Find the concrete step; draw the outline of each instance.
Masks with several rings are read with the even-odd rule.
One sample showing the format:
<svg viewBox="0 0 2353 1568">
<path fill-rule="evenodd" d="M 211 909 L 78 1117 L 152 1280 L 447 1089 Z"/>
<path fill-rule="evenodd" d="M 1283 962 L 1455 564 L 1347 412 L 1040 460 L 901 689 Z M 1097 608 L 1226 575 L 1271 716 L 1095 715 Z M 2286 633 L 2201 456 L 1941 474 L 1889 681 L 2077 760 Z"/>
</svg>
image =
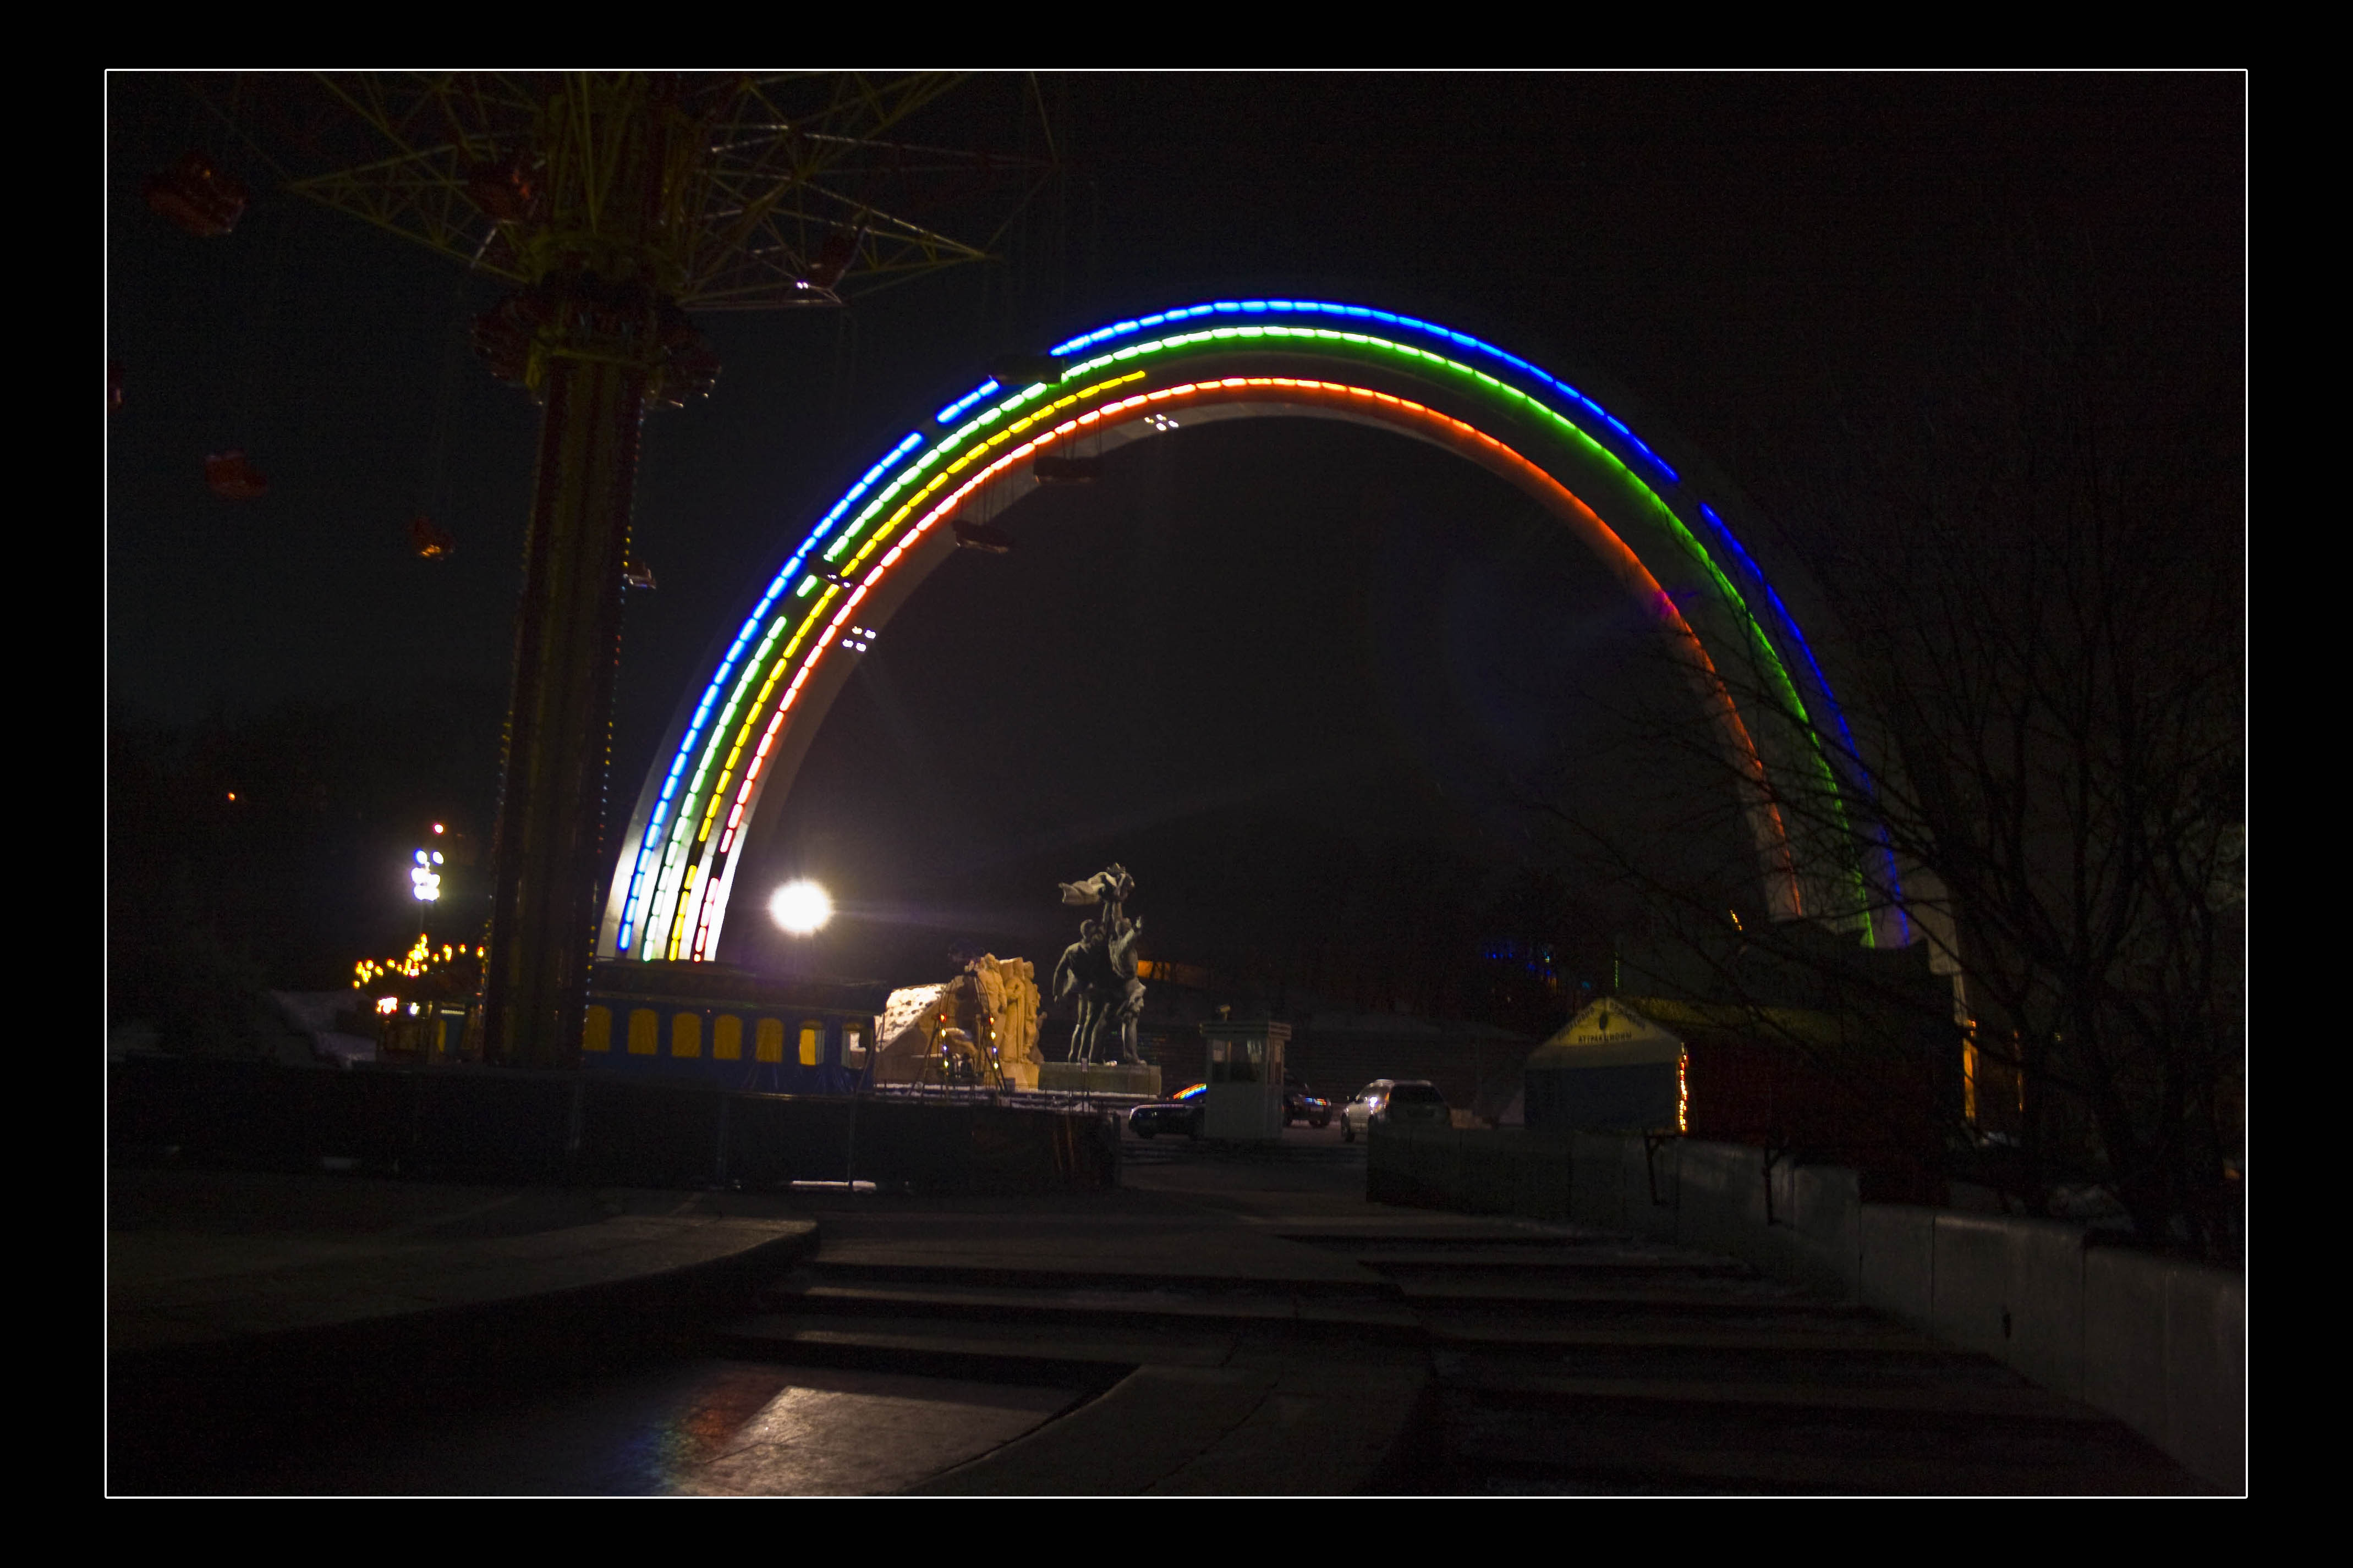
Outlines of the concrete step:
<svg viewBox="0 0 2353 1568">
<path fill-rule="evenodd" d="M 1395 1299 L 1397 1289 L 1383 1275 L 1327 1253 L 1261 1236 L 1189 1234 L 1166 1238 L 1145 1234 L 1129 1238 L 1120 1247 L 1074 1245 L 1065 1234 L 1007 1237 L 975 1235 L 918 1237 L 829 1237 L 807 1268 L 831 1279 L 1046 1289 L 1231 1290 Z"/>
<path fill-rule="evenodd" d="M 2089 1497 L 2200 1495 L 2215 1489 L 2180 1470 L 2132 1465 L 2052 1468 L 2033 1464 L 1883 1455 L 1862 1460 L 1660 1445 L 1586 1463 L 1546 1462 L 1516 1451 L 1482 1452 L 1476 1445 L 1453 1456 L 1443 1489 L 1490 1494 L 1711 1497 Z"/>
<path fill-rule="evenodd" d="M 1694 1352 L 1815 1359 L 1862 1357 L 1937 1363 L 1968 1358 L 1928 1339 L 1866 1317 L 1843 1317 L 1810 1321 L 1799 1330 L 1701 1322 L 1612 1324 L 1565 1321 L 1555 1314 L 1504 1314 L 1438 1310 L 1420 1314 L 1434 1344 L 1465 1348 L 1491 1346 L 1514 1351 L 1551 1351 L 1566 1353 L 1640 1353 Z"/>
<path fill-rule="evenodd" d="M 1544 1277 L 1665 1276 L 1757 1279 L 1757 1269 L 1736 1260 L 1696 1255 L 1658 1254 L 1639 1249 L 1597 1247 L 1528 1248 L 1519 1251 L 1489 1246 L 1365 1249 L 1348 1253 L 1352 1262 L 1394 1278 L 1400 1273 Z"/>
<path fill-rule="evenodd" d="M 1947 1495 L 2166 1493 L 2211 1490 L 2116 1423 L 2023 1422 L 1973 1414 L 1952 1416 L 1763 1403 L 1749 1405 L 1630 1399 L 1522 1399 L 1491 1390 L 1440 1386 L 1436 1424 L 1462 1489 Z"/>
<path fill-rule="evenodd" d="M 1429 1379 L 1417 1357 L 1390 1363 L 1354 1355 L 1344 1360 L 1217 1367 L 1143 1366 L 1098 1398 L 1015 1441 L 913 1489 L 932 1495 L 1349 1495 L 1375 1489 L 1406 1441 Z"/>
<path fill-rule="evenodd" d="M 1218 1366 L 1231 1359 L 1238 1341 L 1234 1333 L 1059 1323 L 1044 1333 L 1033 1323 L 993 1323 L 963 1318 L 897 1317 L 810 1312 L 762 1314 L 731 1321 L 715 1331 L 727 1353 L 800 1364 L 871 1367 L 943 1376 L 1003 1378 L 1008 1370 L 1019 1373 L 1013 1381 L 1060 1381 L 1073 1373 L 1088 1378 L 1105 1366 L 1125 1371 L 1145 1364 Z"/>
<path fill-rule="evenodd" d="M 1523 1247 L 1532 1254 L 1577 1247 L 1621 1248 L 1630 1244 L 1622 1235 L 1573 1226 L 1547 1226 L 1533 1222 L 1500 1222 L 1434 1214 L 1426 1217 L 1384 1215 L 1371 1220 L 1347 1224 L 1327 1219 L 1310 1224 L 1277 1222 L 1267 1227 L 1283 1239 L 1353 1256 L 1357 1250 L 1396 1247 Z"/>
<path fill-rule="evenodd" d="M 1399 1300 L 1268 1292 L 1179 1290 L 1174 1288 L 1135 1290 L 1029 1289 L 995 1285 L 843 1281 L 807 1278 L 770 1287 L 762 1304 L 781 1312 L 945 1318 L 977 1321 L 1177 1327 L 1218 1324 L 1362 1334 L 1383 1342 L 1419 1342 L 1423 1335 L 1418 1317 Z"/>
<path fill-rule="evenodd" d="M 1862 1316 L 1861 1309 L 1822 1300 L 1796 1287 L 1766 1280 L 1736 1278 L 1636 1276 L 1584 1279 L 1538 1279 L 1509 1275 L 1465 1278 L 1450 1274 L 1400 1271 L 1392 1277 L 1407 1302 L 1426 1309 L 1482 1307 L 1555 1310 L 1561 1312 L 1621 1317 L 1651 1312 L 1684 1317 L 1715 1317 L 1765 1313 L 1839 1319 Z"/>
<path fill-rule="evenodd" d="M 2110 1426 L 2114 1420 L 2089 1407 L 2021 1382 L 2010 1386 L 1926 1383 L 1862 1384 L 1822 1379 L 1798 1381 L 1736 1381 L 1594 1375 L 1482 1359 L 1452 1373 L 1440 1367 L 1445 1386 L 1525 1401 L 1566 1405 L 1602 1404 L 1620 1408 L 1638 1404 L 1704 1418 L 1737 1407 L 1742 1414 L 1772 1411 L 1860 1419 L 2031 1422 L 2078 1426 Z"/>
<path fill-rule="evenodd" d="M 1989 1359 L 1926 1347 L 1907 1347 L 1892 1352 L 1869 1341 L 1821 1343 L 1830 1336 L 1738 1336 L 1750 1342 L 1697 1345 L 1651 1342 L 1583 1345 L 1508 1343 L 1431 1336 L 1433 1362 L 1446 1376 L 1458 1381 L 1570 1379 L 1705 1387 L 1792 1384 L 1809 1387 L 1907 1392 L 1923 1396 L 1948 1390 L 1999 1394 L 2032 1387 L 2013 1373 Z M 1756 1342 L 1815 1340 L 1799 1349 Z"/>
</svg>

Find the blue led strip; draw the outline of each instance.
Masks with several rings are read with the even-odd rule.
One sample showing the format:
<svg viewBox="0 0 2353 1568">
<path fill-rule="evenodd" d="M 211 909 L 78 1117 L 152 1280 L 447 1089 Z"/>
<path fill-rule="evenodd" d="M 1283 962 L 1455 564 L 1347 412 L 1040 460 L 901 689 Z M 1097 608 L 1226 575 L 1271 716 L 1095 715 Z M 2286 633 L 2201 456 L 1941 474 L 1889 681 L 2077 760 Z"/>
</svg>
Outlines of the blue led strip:
<svg viewBox="0 0 2353 1568">
<path fill-rule="evenodd" d="M 976 434 L 1049 390 L 1043 385 L 1023 389 L 956 428 L 933 436 L 912 432 L 836 501 L 785 564 L 740 632 L 697 705 L 651 813 L 626 898 L 618 947 L 629 949 L 650 892 L 645 880 L 663 861 L 661 827 L 715 710 L 728 723 L 744 692 L 722 704 L 720 699 L 780 598 L 789 588 L 797 598 L 821 585 L 815 576 L 799 581 L 814 550 L 829 542 L 828 560 L 848 547 L 890 499 Z M 1418 319 L 1365 307 L 1311 301 L 1218 301 L 1124 321 L 1071 339 L 1050 351 L 1057 357 L 1154 328 L 1211 316 L 1245 317 L 1290 314 L 1344 318 L 1382 323 L 1436 338 L 1511 367 L 1585 408 L 1606 424 L 1669 481 L 1681 484 L 1681 477 L 1624 424 L 1584 394 L 1534 364 L 1484 341 Z M 1712 508 L 1700 506 L 1712 531 L 1765 592 L 1775 620 L 1798 646 L 1851 755 L 1853 751 L 1852 733 L 1811 649 L 1780 597 Z M 937 411 L 935 422 L 950 425 L 1003 386 L 993 378 Z M 789 615 L 767 626 L 763 648 L 786 631 Z M 687 795 L 700 800 L 702 772 L 697 769 Z M 868 505 L 847 528 L 836 531 L 862 500 Z M 896 471 L 881 495 L 869 494 Z M 929 448 L 909 464 L 907 458 L 928 443 Z"/>
<path fill-rule="evenodd" d="M 1636 436 L 1630 427 L 1585 394 L 1528 361 L 1470 335 L 1421 320 L 1371 308 L 1317 301 L 1282 300 L 1216 301 L 1122 321 L 1069 340 L 1049 351 L 1058 356 L 1169 323 L 1211 315 L 1318 314 L 1379 321 L 1447 341 L 1510 366 L 1571 398 L 1609 426 L 1670 482 L 1681 483 L 1679 473 Z"/>
<path fill-rule="evenodd" d="M 944 425 L 949 424 L 977 402 L 990 394 L 1001 389 L 997 380 L 991 378 L 954 402 L 939 410 L 935 416 L 935 422 Z"/>
<path fill-rule="evenodd" d="M 928 439 L 922 432 L 912 432 L 867 471 L 836 503 L 775 578 L 733 641 L 701 700 L 673 760 L 649 818 L 633 868 L 616 951 L 628 952 L 642 902 L 645 874 L 659 857 L 660 831 L 683 771 L 695 752 L 697 740 L 730 674 L 776 602 L 796 577 L 810 552 L 849 509 L 889 471 Z"/>
<path fill-rule="evenodd" d="M 1777 590 L 1712 506 L 1701 501 L 1698 509 L 1716 537 L 1751 578 L 1761 587 L 1781 629 L 1800 652 L 1833 721 L 1846 756 L 1859 759 L 1859 752 L 1842 710 L 1814 653 Z M 1878 834 L 1898 927 L 1898 947 L 1910 944 L 1910 923 L 1903 910 L 1900 881 L 1894 858 L 1883 827 Z M 1876 795 L 1866 773 L 1860 780 L 1867 795 Z"/>
</svg>

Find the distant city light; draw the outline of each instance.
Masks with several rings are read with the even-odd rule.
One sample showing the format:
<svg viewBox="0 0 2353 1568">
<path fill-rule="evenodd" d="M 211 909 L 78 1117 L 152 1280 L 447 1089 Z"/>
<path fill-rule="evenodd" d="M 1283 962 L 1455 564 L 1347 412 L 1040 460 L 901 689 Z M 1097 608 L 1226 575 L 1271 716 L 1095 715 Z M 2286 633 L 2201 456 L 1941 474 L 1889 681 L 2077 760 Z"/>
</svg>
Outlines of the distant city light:
<svg viewBox="0 0 2353 1568">
<path fill-rule="evenodd" d="M 793 935 L 810 935 L 827 924 L 834 912 L 830 899 L 824 889 L 813 881 L 799 879 L 782 886 L 770 900 L 769 910 L 772 917 L 781 929 Z"/>
<path fill-rule="evenodd" d="M 431 831 L 437 835 L 444 834 L 445 825 L 437 822 L 431 825 Z"/>
</svg>

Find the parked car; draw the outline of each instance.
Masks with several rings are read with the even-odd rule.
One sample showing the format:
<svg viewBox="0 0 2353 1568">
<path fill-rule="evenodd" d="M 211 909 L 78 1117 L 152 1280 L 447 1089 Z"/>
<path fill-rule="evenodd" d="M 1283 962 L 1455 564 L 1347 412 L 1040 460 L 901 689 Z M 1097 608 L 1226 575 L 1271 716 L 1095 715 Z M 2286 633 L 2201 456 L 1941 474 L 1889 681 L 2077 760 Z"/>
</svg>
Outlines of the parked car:
<svg viewBox="0 0 2353 1568">
<path fill-rule="evenodd" d="M 1197 1139 L 1201 1136 L 1206 1100 L 1207 1084 L 1196 1084 L 1174 1092 L 1167 1099 L 1138 1105 L 1130 1110 L 1130 1126 L 1138 1137 L 1148 1139 L 1165 1131 Z"/>
<path fill-rule="evenodd" d="M 1343 1142 L 1351 1142 L 1376 1124 L 1419 1122 L 1445 1125 L 1451 1121 L 1451 1111 L 1441 1093 L 1429 1080 L 1377 1079 L 1359 1089 L 1341 1112 Z"/>
<path fill-rule="evenodd" d="M 1314 1094 L 1310 1087 L 1296 1078 L 1286 1075 L 1283 1096 L 1283 1124 L 1287 1127 L 1297 1121 L 1305 1121 L 1311 1128 L 1322 1129 L 1329 1125 L 1334 1111 L 1330 1101 Z"/>
</svg>

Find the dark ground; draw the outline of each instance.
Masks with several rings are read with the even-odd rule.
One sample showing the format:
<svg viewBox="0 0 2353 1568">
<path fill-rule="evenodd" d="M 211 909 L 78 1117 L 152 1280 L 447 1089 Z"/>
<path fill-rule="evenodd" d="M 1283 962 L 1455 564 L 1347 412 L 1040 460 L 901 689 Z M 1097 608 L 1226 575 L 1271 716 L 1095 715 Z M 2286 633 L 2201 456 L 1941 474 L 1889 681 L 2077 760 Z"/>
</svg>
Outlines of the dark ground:
<svg viewBox="0 0 2353 1568">
<path fill-rule="evenodd" d="M 1122 1191 L 1022 1200 L 663 1194 L 521 1194 L 313 1178 L 119 1178 L 112 1270 L 119 1342 L 127 1306 L 209 1279 L 214 1301 L 284 1300 L 289 1268 L 364 1270 L 405 1247 L 507 1245 L 578 1255 L 615 1226 L 753 1226 L 787 1215 L 817 1222 L 818 1248 L 686 1310 L 638 1308 L 575 1356 L 531 1357 L 522 1342 L 431 1346 L 385 1319 L 383 1365 L 280 1373 L 234 1408 L 142 1405 L 118 1344 L 111 1489 L 120 1492 L 444 1495 L 975 1493 L 1973 1494 L 2205 1490 L 2108 1417 L 2032 1388 L 2003 1369 L 1704 1255 L 1556 1226 L 1386 1208 L 1363 1202 L 1364 1148 L 1303 1127 L 1256 1153 L 1134 1141 Z"/>
</svg>

